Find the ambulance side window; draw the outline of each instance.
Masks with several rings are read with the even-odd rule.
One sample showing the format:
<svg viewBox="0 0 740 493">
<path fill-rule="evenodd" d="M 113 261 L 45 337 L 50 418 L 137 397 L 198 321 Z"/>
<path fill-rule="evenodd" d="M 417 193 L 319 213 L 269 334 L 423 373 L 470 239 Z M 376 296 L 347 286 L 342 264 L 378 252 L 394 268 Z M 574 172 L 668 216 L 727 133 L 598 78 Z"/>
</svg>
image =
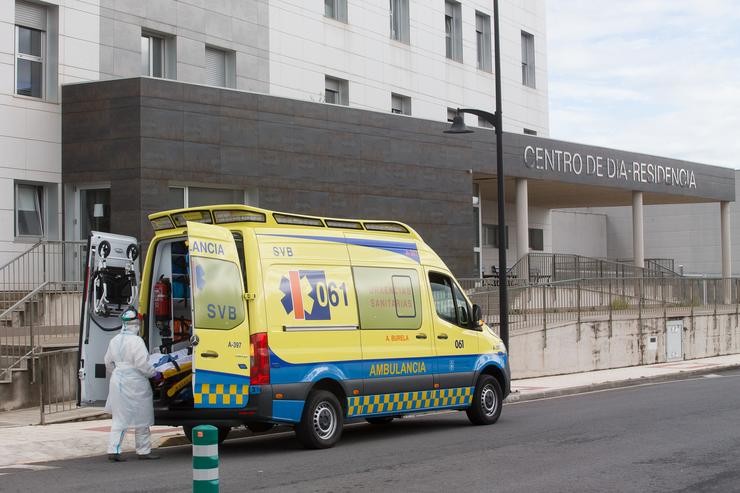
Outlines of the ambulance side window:
<svg viewBox="0 0 740 493">
<path fill-rule="evenodd" d="M 433 298 L 436 311 L 439 317 L 451 323 L 456 324 L 457 320 L 453 295 L 452 285 L 448 277 L 437 273 L 430 273 L 429 275 Z"/>
<path fill-rule="evenodd" d="M 471 323 L 471 310 L 462 292 L 454 282 L 447 276 L 436 273 L 430 273 L 430 283 L 434 300 L 435 308 L 439 317 L 449 322 L 464 328 L 469 328 Z"/>
</svg>

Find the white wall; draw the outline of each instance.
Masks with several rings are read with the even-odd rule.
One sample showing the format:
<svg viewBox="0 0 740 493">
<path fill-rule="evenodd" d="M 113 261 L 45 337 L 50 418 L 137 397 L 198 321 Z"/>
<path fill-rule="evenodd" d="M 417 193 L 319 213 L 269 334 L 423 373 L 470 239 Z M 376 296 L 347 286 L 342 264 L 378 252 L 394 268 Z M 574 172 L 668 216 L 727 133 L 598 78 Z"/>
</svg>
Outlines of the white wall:
<svg viewBox="0 0 740 493">
<path fill-rule="evenodd" d="M 420 118 L 446 121 L 448 107 L 469 107 L 493 111 L 495 104 L 493 75 L 476 68 L 475 15 L 476 10 L 493 17 L 491 0 L 462 0 L 463 64 L 445 58 L 444 1 L 410 0 L 410 45 L 389 39 L 389 0 L 348 0 L 348 23 L 324 18 L 323 3 L 298 0 L 278 0 L 270 2 L 270 93 L 275 95 L 323 102 L 325 75 L 349 80 L 349 106 L 389 112 L 392 91 L 411 97 L 412 116 Z M 500 3 L 501 17 L 502 87 L 504 130 L 521 133 L 524 127 L 535 130 L 542 136 L 548 136 L 547 61 L 546 52 L 545 5 L 543 0 L 505 0 Z M 535 44 L 536 90 L 521 84 L 521 30 L 534 34 Z M 466 123 L 477 126 L 477 117 L 466 115 Z"/>
<path fill-rule="evenodd" d="M 576 254 L 589 257 L 602 258 L 607 257 L 607 216 L 602 213 L 594 213 L 571 210 L 552 210 L 552 253 Z"/>
<path fill-rule="evenodd" d="M 61 107 L 59 101 L 58 84 L 98 78 L 99 1 L 50 0 L 45 2 L 48 6 L 47 63 L 57 59 L 58 72 L 49 77 L 49 84 L 45 89 L 48 97 L 43 100 L 15 95 L 15 0 L 0 0 L 0 112 L 0 221 L 0 263 L 4 263 L 29 247 L 36 239 L 16 239 L 14 228 L 15 181 L 30 182 L 48 186 L 46 199 L 49 203 L 44 220 L 48 238 L 59 238 L 62 213 L 61 200 Z"/>
</svg>

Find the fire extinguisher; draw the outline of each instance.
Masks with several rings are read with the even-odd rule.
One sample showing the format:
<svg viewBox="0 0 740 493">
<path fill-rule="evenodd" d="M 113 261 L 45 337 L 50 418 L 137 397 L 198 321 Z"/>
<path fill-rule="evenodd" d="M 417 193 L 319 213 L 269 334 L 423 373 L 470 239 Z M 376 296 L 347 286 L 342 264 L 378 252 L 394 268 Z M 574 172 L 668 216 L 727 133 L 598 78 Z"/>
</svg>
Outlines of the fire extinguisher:
<svg viewBox="0 0 740 493">
<path fill-rule="evenodd" d="M 154 285 L 154 308 L 155 320 L 159 322 L 171 321 L 171 287 L 169 279 L 165 279 L 163 275 Z"/>
</svg>

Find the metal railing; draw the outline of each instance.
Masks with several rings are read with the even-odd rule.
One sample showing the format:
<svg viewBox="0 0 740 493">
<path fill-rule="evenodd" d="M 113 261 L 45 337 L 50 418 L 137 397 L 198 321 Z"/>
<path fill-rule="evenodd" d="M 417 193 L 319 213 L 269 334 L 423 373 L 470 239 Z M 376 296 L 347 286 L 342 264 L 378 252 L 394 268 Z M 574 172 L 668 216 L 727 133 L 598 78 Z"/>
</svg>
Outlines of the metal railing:
<svg viewBox="0 0 740 493">
<path fill-rule="evenodd" d="M 74 345 L 77 339 L 86 246 L 86 241 L 40 241 L 11 261 L 0 267 L 0 381 L 7 381 L 13 370 L 26 369 L 29 362 L 42 347 Z"/>
<path fill-rule="evenodd" d="M 626 318 L 689 316 L 700 314 L 733 313 L 737 316 L 740 308 L 740 278 L 635 277 L 583 279 L 509 287 L 509 305 L 508 310 L 510 330 L 539 327 L 545 329 L 553 324 Z M 498 286 L 466 286 L 470 299 L 481 306 L 485 319 L 490 325 L 497 326 L 499 321 Z"/>
<path fill-rule="evenodd" d="M 571 254 L 553 254 L 531 253 L 523 257 L 510 269 L 512 277 L 526 280 L 527 284 L 549 283 L 576 279 L 607 278 L 667 277 L 677 277 L 676 273 L 656 261 L 646 261 L 645 267 L 641 268 L 624 262 L 614 261 Z"/>
<path fill-rule="evenodd" d="M 21 298 L 0 315 L 0 381 L 7 380 L 10 373 L 14 370 L 27 368 L 27 360 L 34 357 L 40 348 L 66 347 L 76 345 L 79 337 L 80 311 L 82 292 L 82 282 L 46 282 Z"/>
<path fill-rule="evenodd" d="M 46 416 L 76 409 L 76 398 L 78 381 L 76 372 L 78 357 L 78 348 L 68 348 L 38 353 L 36 365 L 38 376 L 36 380 L 39 386 L 40 425 L 46 424 Z"/>
</svg>

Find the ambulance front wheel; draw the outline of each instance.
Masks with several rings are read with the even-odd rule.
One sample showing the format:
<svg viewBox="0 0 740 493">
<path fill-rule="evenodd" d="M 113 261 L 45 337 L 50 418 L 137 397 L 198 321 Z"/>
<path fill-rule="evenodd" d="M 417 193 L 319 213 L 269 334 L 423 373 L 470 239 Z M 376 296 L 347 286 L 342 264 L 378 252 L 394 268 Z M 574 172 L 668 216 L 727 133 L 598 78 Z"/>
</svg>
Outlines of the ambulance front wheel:
<svg viewBox="0 0 740 493">
<path fill-rule="evenodd" d="M 231 429 L 230 427 L 219 426 L 218 429 L 218 443 L 221 444 L 227 437 Z M 191 444 L 192 442 L 192 433 L 194 426 L 183 425 L 183 431 L 186 437 Z"/>
<path fill-rule="evenodd" d="M 296 426 L 295 430 L 297 438 L 306 448 L 315 449 L 329 448 L 336 444 L 341 437 L 343 424 L 343 416 L 342 409 L 335 395 L 325 390 L 311 392 L 306 401 L 301 420 Z"/>
<path fill-rule="evenodd" d="M 503 401 L 502 393 L 500 385 L 496 379 L 490 375 L 480 375 L 476 386 L 471 405 L 466 411 L 469 420 L 475 425 L 489 425 L 495 423 L 498 419 L 501 413 Z"/>
</svg>

